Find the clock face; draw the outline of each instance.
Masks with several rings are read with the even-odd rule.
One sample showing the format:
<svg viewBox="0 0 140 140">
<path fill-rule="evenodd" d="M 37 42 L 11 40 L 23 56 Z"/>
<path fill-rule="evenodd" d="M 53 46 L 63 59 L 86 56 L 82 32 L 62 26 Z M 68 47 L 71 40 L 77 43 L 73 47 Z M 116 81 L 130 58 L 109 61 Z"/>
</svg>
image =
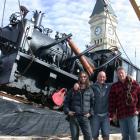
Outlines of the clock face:
<svg viewBox="0 0 140 140">
<path fill-rule="evenodd" d="M 101 27 L 99 26 L 98 25 L 95 29 L 95 35 L 100 35 L 102 31 Z"/>
<path fill-rule="evenodd" d="M 108 28 L 108 33 L 111 35 L 115 34 L 114 33 L 113 29 L 110 25 Z"/>
</svg>

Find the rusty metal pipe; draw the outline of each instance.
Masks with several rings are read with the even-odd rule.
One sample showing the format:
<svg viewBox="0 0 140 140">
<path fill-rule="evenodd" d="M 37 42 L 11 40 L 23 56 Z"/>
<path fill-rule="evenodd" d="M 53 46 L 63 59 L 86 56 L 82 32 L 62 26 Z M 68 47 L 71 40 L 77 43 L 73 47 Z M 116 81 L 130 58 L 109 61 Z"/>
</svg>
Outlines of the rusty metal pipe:
<svg viewBox="0 0 140 140">
<path fill-rule="evenodd" d="M 90 75 L 93 73 L 95 68 L 92 67 L 89 63 L 85 57 L 85 56 L 82 55 L 80 58 L 80 61 L 85 69 L 88 73 Z M 79 48 L 75 45 L 71 39 L 67 39 L 67 40 L 69 44 L 69 45 L 75 54 L 75 55 L 79 55 L 81 53 Z"/>
</svg>

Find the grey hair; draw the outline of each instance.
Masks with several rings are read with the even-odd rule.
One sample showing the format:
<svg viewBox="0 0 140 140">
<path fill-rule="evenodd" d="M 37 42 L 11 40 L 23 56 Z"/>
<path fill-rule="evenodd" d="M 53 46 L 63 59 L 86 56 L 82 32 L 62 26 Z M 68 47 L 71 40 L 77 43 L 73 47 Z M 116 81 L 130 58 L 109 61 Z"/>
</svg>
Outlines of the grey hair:
<svg viewBox="0 0 140 140">
<path fill-rule="evenodd" d="M 120 70 L 124 70 L 126 73 L 126 69 L 124 67 L 120 66 L 117 68 L 117 72 Z"/>
</svg>

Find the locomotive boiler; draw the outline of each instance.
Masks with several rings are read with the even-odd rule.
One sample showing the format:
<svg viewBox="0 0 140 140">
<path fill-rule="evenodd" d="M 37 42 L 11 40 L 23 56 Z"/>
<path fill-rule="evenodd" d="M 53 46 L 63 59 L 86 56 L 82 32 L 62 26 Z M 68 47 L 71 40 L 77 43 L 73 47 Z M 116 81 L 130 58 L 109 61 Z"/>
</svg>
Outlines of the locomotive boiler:
<svg viewBox="0 0 140 140">
<path fill-rule="evenodd" d="M 117 64 L 115 60 L 119 55 L 109 50 L 96 51 L 96 52 L 93 51 L 96 46 L 91 46 L 87 48 L 84 52 L 80 52 L 79 48 L 75 47 L 71 39 L 72 34 L 61 34 L 61 35 L 57 32 L 54 38 L 50 37 L 52 30 L 48 28 L 44 28 L 41 24 L 43 16 L 42 12 L 35 11 L 32 20 L 25 19 L 25 15 L 19 20 L 20 14 L 16 12 L 11 15 L 9 25 L 5 26 L 4 28 L 0 28 L 0 90 L 6 91 L 7 93 L 25 95 L 29 100 L 40 103 L 46 105 L 51 105 L 50 100 L 52 103 L 52 97 L 54 93 L 63 89 L 67 90 L 70 89 L 77 80 L 79 72 L 84 70 L 88 72 L 89 75 L 91 75 L 92 79 L 95 80 L 97 70 L 103 69 L 107 70 L 107 75 L 111 78 L 107 80 L 110 82 L 113 80 L 113 75 L 108 74 L 111 70 L 113 74 L 115 68 Z"/>
</svg>

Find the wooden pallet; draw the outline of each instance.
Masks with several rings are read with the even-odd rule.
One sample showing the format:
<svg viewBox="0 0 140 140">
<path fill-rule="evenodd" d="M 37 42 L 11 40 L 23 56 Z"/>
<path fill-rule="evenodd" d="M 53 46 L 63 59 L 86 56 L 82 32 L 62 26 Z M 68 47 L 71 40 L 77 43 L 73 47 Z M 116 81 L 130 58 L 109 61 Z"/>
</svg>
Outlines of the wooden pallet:
<svg viewBox="0 0 140 140">
<path fill-rule="evenodd" d="M 28 104 L 32 104 L 33 103 L 27 100 L 27 99 L 21 96 L 17 96 L 8 94 L 6 92 L 0 91 L 0 97 L 4 99 L 11 100 L 17 102 Z"/>
</svg>

